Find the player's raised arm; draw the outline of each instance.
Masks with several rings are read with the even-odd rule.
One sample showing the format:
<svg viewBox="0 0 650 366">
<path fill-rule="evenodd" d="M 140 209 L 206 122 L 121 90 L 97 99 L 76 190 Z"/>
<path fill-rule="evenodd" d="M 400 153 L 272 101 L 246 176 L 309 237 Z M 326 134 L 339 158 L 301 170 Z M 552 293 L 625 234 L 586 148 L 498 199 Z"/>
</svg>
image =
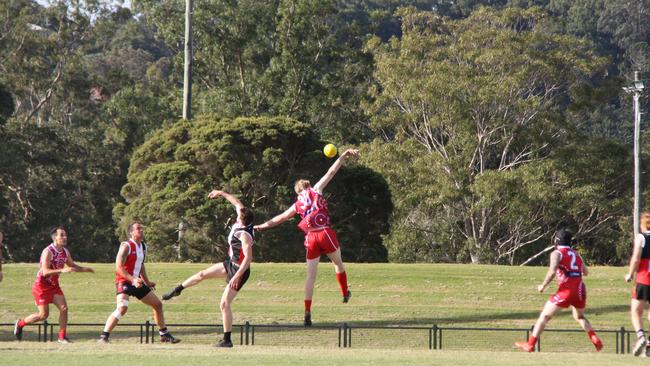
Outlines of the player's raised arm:
<svg viewBox="0 0 650 366">
<path fill-rule="evenodd" d="M 550 262 L 549 267 L 544 280 L 538 287 L 538 292 L 543 292 L 548 285 L 550 283 L 554 276 L 560 261 L 560 253 L 555 249 L 550 256 Z"/>
<path fill-rule="evenodd" d="M 254 226 L 254 229 L 260 231 L 265 229 L 274 227 L 286 221 L 296 214 L 295 206 L 291 205 L 289 208 L 282 213 L 263 223 L 264 224 Z"/>
<path fill-rule="evenodd" d="M 638 270 L 642 249 L 644 238 L 642 234 L 637 234 L 635 237 L 633 251 L 630 261 L 628 272 L 625 277 L 626 282 L 630 282 L 634 277 L 634 276 Z"/>
<path fill-rule="evenodd" d="M 244 206 L 241 202 L 241 201 L 231 194 L 227 192 L 219 190 L 214 190 L 209 193 L 208 198 L 212 199 L 216 198 L 220 196 L 223 197 L 231 203 L 235 208 L 238 215 L 244 207 Z"/>
<path fill-rule="evenodd" d="M 328 170 L 326 174 L 319 180 L 313 188 L 317 192 L 322 193 L 325 188 L 343 164 L 345 160 L 358 156 L 359 151 L 355 149 L 347 149 L 332 165 Z"/>
</svg>

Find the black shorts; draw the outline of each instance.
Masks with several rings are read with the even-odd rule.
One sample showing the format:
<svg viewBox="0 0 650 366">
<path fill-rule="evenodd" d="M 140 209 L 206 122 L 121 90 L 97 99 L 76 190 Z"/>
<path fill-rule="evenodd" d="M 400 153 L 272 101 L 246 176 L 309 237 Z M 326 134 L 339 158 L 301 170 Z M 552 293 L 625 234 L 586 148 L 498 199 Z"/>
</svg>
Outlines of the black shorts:
<svg viewBox="0 0 650 366">
<path fill-rule="evenodd" d="M 228 284 L 235 274 L 239 269 L 238 265 L 233 263 L 229 260 L 225 260 L 223 263 L 225 270 L 226 268 L 227 275 L 226 280 L 226 284 L 227 282 Z M 244 285 L 247 281 L 250 275 L 250 268 L 248 268 L 241 278 L 238 288 L 238 291 L 242 289 Z"/>
<path fill-rule="evenodd" d="M 125 294 L 130 296 L 134 296 L 138 299 L 141 300 L 151 292 L 151 290 L 148 286 L 144 284 L 140 287 L 136 287 L 131 284 L 127 282 L 122 282 L 116 285 L 116 294 Z"/>
</svg>

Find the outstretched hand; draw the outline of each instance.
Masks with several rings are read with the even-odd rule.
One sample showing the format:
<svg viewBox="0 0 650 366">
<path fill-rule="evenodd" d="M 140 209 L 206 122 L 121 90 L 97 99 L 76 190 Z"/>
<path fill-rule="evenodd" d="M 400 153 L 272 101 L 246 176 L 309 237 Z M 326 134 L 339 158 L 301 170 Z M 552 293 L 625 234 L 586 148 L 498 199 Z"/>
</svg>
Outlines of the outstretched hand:
<svg viewBox="0 0 650 366">
<path fill-rule="evenodd" d="M 358 158 L 359 154 L 359 150 L 357 149 L 347 149 L 341 154 L 341 158 L 343 159 L 347 159 L 354 158 L 354 159 Z"/>
</svg>

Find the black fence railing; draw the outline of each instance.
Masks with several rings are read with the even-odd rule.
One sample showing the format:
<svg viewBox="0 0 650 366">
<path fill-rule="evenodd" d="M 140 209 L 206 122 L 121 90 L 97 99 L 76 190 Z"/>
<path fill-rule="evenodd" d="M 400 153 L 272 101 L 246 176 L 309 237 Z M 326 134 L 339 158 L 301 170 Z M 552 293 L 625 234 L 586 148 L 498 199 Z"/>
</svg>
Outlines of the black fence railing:
<svg viewBox="0 0 650 366">
<path fill-rule="evenodd" d="M 448 340 L 462 332 L 505 332 L 520 333 L 524 340 L 529 338 L 532 328 L 502 328 L 441 326 L 437 324 L 430 326 L 406 326 L 358 325 L 347 323 L 328 325 L 315 325 L 308 328 L 301 325 L 291 324 L 252 324 L 248 321 L 243 324 L 233 325 L 233 329 L 238 329 L 240 334 L 240 345 L 255 345 L 257 336 L 262 332 L 281 332 L 304 331 L 308 332 L 319 331 L 334 331 L 338 337 L 337 347 L 342 348 L 351 348 L 353 344 L 353 329 L 355 333 L 355 338 L 363 339 L 362 330 L 384 330 L 390 333 L 410 331 L 411 337 L 415 334 L 420 334 L 427 341 L 422 343 L 428 345 L 429 350 L 443 350 L 443 339 Z M 615 350 L 616 354 L 630 353 L 631 345 L 631 335 L 636 332 L 622 328 L 615 330 L 600 329 L 595 332 L 602 334 L 615 335 Z M 155 324 L 147 321 L 143 323 L 119 323 L 120 328 L 130 327 L 139 329 L 139 335 L 140 343 L 154 343 L 157 333 Z M 44 321 L 43 323 L 33 324 L 38 330 L 38 342 L 54 341 L 54 327 L 59 324 Z M 215 332 L 220 332 L 223 326 L 214 324 L 189 324 L 180 323 L 167 325 L 173 328 L 213 328 Z M 548 335 L 554 333 L 584 333 L 578 329 L 546 329 L 544 334 Z M 104 323 L 69 323 L 67 327 L 74 327 L 78 326 L 103 328 Z M 536 347 L 538 352 L 542 350 L 542 337 L 538 337 Z M 14 323 L 0 323 L 0 328 L 14 327 Z M 463 338 L 461 335 L 456 338 Z"/>
</svg>

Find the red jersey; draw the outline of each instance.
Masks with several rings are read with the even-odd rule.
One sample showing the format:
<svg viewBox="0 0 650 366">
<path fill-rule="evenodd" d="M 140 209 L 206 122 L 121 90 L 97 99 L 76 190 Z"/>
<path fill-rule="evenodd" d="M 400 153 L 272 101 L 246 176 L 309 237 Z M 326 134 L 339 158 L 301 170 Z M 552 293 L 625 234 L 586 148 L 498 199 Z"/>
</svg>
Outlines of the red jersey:
<svg viewBox="0 0 650 366">
<path fill-rule="evenodd" d="M 642 234 L 637 234 L 637 238 L 641 241 L 642 245 L 642 249 L 640 261 L 636 277 L 635 282 L 639 284 L 650 285 L 650 245 L 646 245 L 647 243 L 647 239 L 650 237 L 650 233 L 644 233 Z"/>
<path fill-rule="evenodd" d="M 121 267 L 128 273 L 135 278 L 140 277 L 141 270 L 143 265 L 147 249 L 145 243 L 138 244 L 134 241 L 130 239 L 126 242 L 128 245 L 128 252 L 126 259 Z M 115 283 L 130 282 L 129 280 L 123 277 L 116 270 L 116 276 Z"/>
<path fill-rule="evenodd" d="M 295 203 L 295 210 L 302 218 L 302 219 L 298 226 L 302 230 L 306 233 L 310 231 L 323 229 L 329 227 L 330 223 L 330 219 L 326 200 L 323 195 L 310 188 L 304 190 L 299 194 Z"/>
<path fill-rule="evenodd" d="M 580 255 L 569 246 L 557 246 L 556 250 L 560 255 L 560 259 L 559 264 L 556 270 L 556 278 L 558 283 L 561 287 L 564 285 L 579 285 L 582 281 L 582 275 L 584 267 L 583 261 Z"/>
<path fill-rule="evenodd" d="M 56 247 L 53 242 L 45 249 L 50 252 L 51 256 L 50 264 L 48 269 L 62 269 L 70 256 L 67 248 L 63 247 L 63 250 L 57 251 Z M 35 286 L 42 288 L 55 287 L 59 287 L 59 274 L 55 274 L 47 276 L 42 275 L 42 267 L 43 263 L 39 261 L 39 270 L 35 282 Z"/>
</svg>

